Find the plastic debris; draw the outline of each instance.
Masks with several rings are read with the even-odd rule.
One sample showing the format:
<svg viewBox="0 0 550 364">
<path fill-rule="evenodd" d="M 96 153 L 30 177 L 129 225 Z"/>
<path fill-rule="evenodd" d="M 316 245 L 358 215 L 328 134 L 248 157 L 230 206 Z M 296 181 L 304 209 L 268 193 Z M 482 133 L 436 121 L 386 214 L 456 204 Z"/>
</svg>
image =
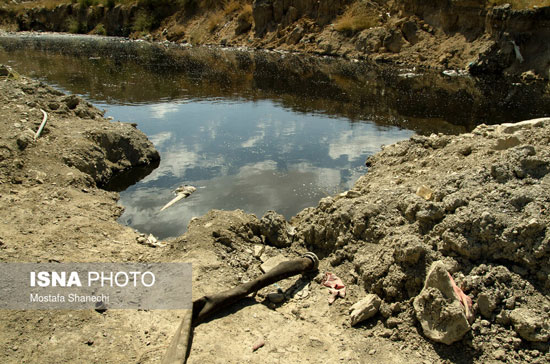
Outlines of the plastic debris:
<svg viewBox="0 0 550 364">
<path fill-rule="evenodd" d="M 254 352 L 257 351 L 257 350 L 265 345 L 265 343 L 264 339 L 260 339 L 252 348 L 253 353 Z"/>
<path fill-rule="evenodd" d="M 472 308 L 472 299 L 463 292 L 461 288 L 458 287 L 454 281 L 454 280 L 449 272 L 447 272 L 448 275 L 455 294 L 460 301 L 464 308 L 466 317 L 467 318 L 469 323 L 471 324 L 474 322 L 475 318 Z"/>
<path fill-rule="evenodd" d="M 417 189 L 416 194 L 426 200 L 431 200 L 433 196 L 433 191 L 428 187 L 424 185 L 422 185 Z"/>
<path fill-rule="evenodd" d="M 328 299 L 329 304 L 331 304 L 339 297 L 344 298 L 346 293 L 346 288 L 341 279 L 331 272 L 327 272 L 323 278 L 322 285 L 329 287 L 329 291 L 331 295 Z"/>
</svg>

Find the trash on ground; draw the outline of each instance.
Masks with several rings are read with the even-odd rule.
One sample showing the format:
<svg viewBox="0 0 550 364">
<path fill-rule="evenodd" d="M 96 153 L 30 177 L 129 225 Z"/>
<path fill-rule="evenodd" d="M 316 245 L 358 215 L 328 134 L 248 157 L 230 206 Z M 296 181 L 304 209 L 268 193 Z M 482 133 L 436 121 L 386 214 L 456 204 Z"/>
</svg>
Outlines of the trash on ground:
<svg viewBox="0 0 550 364">
<path fill-rule="evenodd" d="M 346 288 L 341 279 L 331 272 L 327 272 L 324 277 L 322 283 L 324 286 L 329 287 L 329 291 L 331 295 L 328 299 L 329 304 L 332 304 L 336 299 L 338 297 L 344 298 L 346 293 Z"/>
</svg>

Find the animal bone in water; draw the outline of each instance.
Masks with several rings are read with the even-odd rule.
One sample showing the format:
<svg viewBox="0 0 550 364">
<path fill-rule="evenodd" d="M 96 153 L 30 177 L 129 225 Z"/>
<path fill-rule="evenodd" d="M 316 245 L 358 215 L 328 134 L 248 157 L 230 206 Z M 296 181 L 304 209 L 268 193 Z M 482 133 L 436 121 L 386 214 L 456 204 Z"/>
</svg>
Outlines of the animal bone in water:
<svg viewBox="0 0 550 364">
<path fill-rule="evenodd" d="M 176 196 L 176 197 L 162 207 L 160 211 L 162 211 L 166 209 L 174 204 L 180 200 L 186 198 L 196 191 L 196 188 L 192 186 L 184 185 L 179 187 L 175 190 Z"/>
</svg>

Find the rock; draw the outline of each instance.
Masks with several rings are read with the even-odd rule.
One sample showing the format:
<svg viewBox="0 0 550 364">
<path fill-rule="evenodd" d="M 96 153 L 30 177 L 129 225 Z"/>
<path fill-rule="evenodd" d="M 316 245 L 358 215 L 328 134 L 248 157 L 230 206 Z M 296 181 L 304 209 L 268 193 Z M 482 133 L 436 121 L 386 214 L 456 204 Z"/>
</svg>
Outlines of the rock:
<svg viewBox="0 0 550 364">
<path fill-rule="evenodd" d="M 71 95 L 63 98 L 63 102 L 67 105 L 68 108 L 72 110 L 76 108 L 79 104 L 80 103 L 80 99 L 75 95 Z"/>
<path fill-rule="evenodd" d="M 267 299 L 271 302 L 277 304 L 283 302 L 285 299 L 285 295 L 282 293 L 270 293 L 267 295 Z"/>
<path fill-rule="evenodd" d="M 470 330 L 470 326 L 463 305 L 455 293 L 452 282 L 443 262 L 437 260 L 431 266 L 425 281 L 424 288 L 414 300 L 413 305 L 417 318 L 421 324 L 424 334 L 432 340 L 449 345 L 459 340 Z"/>
<path fill-rule="evenodd" d="M 496 309 L 497 304 L 495 298 L 488 294 L 484 293 L 479 295 L 477 303 L 478 303 L 478 307 L 482 316 L 488 319 L 490 319 L 494 310 Z"/>
<path fill-rule="evenodd" d="M 154 235 L 150 234 L 147 238 L 147 242 L 149 246 L 156 246 L 158 244 L 158 240 Z"/>
<path fill-rule="evenodd" d="M 356 198 L 361 196 L 361 194 L 359 191 L 353 190 L 349 190 L 340 194 L 339 196 L 343 198 Z"/>
<path fill-rule="evenodd" d="M 383 27 L 376 27 L 368 29 L 362 31 L 357 38 L 356 45 L 356 49 L 360 51 L 378 52 L 383 45 L 384 39 L 389 36 L 389 32 Z"/>
<path fill-rule="evenodd" d="M 34 139 L 34 133 L 29 129 L 27 129 L 24 131 L 18 136 L 16 141 L 18 146 L 20 150 L 22 150 L 26 149 L 28 145 L 32 143 Z"/>
<path fill-rule="evenodd" d="M 331 207 L 334 203 L 334 200 L 331 196 L 323 198 L 319 201 L 318 207 L 320 210 L 325 211 Z"/>
<path fill-rule="evenodd" d="M 402 324 L 402 320 L 396 317 L 389 317 L 386 322 L 386 326 L 389 328 L 397 328 L 399 324 Z"/>
<path fill-rule="evenodd" d="M 394 31 L 389 36 L 385 38 L 383 44 L 386 49 L 393 53 L 399 53 L 403 45 L 404 41 L 402 34 L 398 31 Z"/>
<path fill-rule="evenodd" d="M 537 119 L 532 119 L 519 122 L 515 123 L 504 123 L 497 126 L 495 130 L 496 133 L 508 134 L 512 134 L 519 130 L 528 129 L 535 127 L 541 127 L 546 124 L 550 123 L 550 118 L 539 118 Z"/>
<path fill-rule="evenodd" d="M 521 142 L 518 137 L 514 136 L 507 136 L 509 137 L 500 138 L 498 139 L 493 147 L 494 150 L 505 150 L 516 146 L 520 144 Z"/>
<path fill-rule="evenodd" d="M 501 349 L 498 349 L 493 352 L 493 357 L 497 360 L 505 360 L 506 358 L 506 354 L 505 350 Z"/>
<path fill-rule="evenodd" d="M 295 234 L 295 229 L 287 222 L 283 216 L 273 211 L 268 211 L 262 218 L 260 221 L 260 233 L 265 237 L 266 243 L 281 248 L 289 246 L 291 244 Z"/>
<path fill-rule="evenodd" d="M 288 260 L 287 258 L 281 255 L 280 255 L 270 258 L 261 265 L 260 268 L 262 272 L 266 273 L 268 272 L 278 265 L 278 264 Z"/>
<path fill-rule="evenodd" d="M 418 28 L 415 22 L 413 21 L 407 21 L 402 25 L 401 29 L 403 34 L 405 38 L 409 43 L 413 45 L 417 43 L 419 39 L 417 34 Z"/>
<path fill-rule="evenodd" d="M 0 77 L 5 77 L 9 76 L 10 72 L 9 68 L 8 67 L 4 65 L 0 65 Z"/>
<path fill-rule="evenodd" d="M 253 255 L 256 258 L 260 258 L 265 250 L 265 246 L 264 245 L 256 244 L 255 246 L 254 244 Z"/>
<path fill-rule="evenodd" d="M 255 28 L 255 34 L 257 38 L 263 36 L 267 29 L 269 23 L 273 21 L 273 10 L 272 1 L 266 0 L 254 0 L 253 5 L 252 15 L 254 20 Z"/>
<path fill-rule="evenodd" d="M 304 28 L 298 25 L 292 31 L 287 37 L 287 43 L 290 44 L 297 44 L 303 36 L 305 32 Z"/>
<path fill-rule="evenodd" d="M 382 301 L 377 294 L 368 294 L 365 298 L 351 306 L 349 310 L 351 318 L 351 325 L 353 326 L 372 317 L 378 313 Z"/>
<path fill-rule="evenodd" d="M 510 313 L 510 317 L 514 330 L 525 340 L 533 342 L 547 342 L 550 338 L 550 320 L 547 314 L 541 315 L 527 308 L 516 308 Z"/>
</svg>

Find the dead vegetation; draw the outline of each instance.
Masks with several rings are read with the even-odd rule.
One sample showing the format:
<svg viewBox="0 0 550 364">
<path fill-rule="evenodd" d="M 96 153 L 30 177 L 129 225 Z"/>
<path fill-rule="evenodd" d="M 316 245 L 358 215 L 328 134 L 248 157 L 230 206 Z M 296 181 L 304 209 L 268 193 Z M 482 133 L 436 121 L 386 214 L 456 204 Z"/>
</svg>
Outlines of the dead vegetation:
<svg viewBox="0 0 550 364">
<path fill-rule="evenodd" d="M 381 17 L 373 3 L 361 1 L 351 4 L 345 12 L 339 17 L 337 19 L 334 25 L 334 29 L 340 32 L 354 34 L 361 31 L 378 25 L 380 21 Z"/>
</svg>

